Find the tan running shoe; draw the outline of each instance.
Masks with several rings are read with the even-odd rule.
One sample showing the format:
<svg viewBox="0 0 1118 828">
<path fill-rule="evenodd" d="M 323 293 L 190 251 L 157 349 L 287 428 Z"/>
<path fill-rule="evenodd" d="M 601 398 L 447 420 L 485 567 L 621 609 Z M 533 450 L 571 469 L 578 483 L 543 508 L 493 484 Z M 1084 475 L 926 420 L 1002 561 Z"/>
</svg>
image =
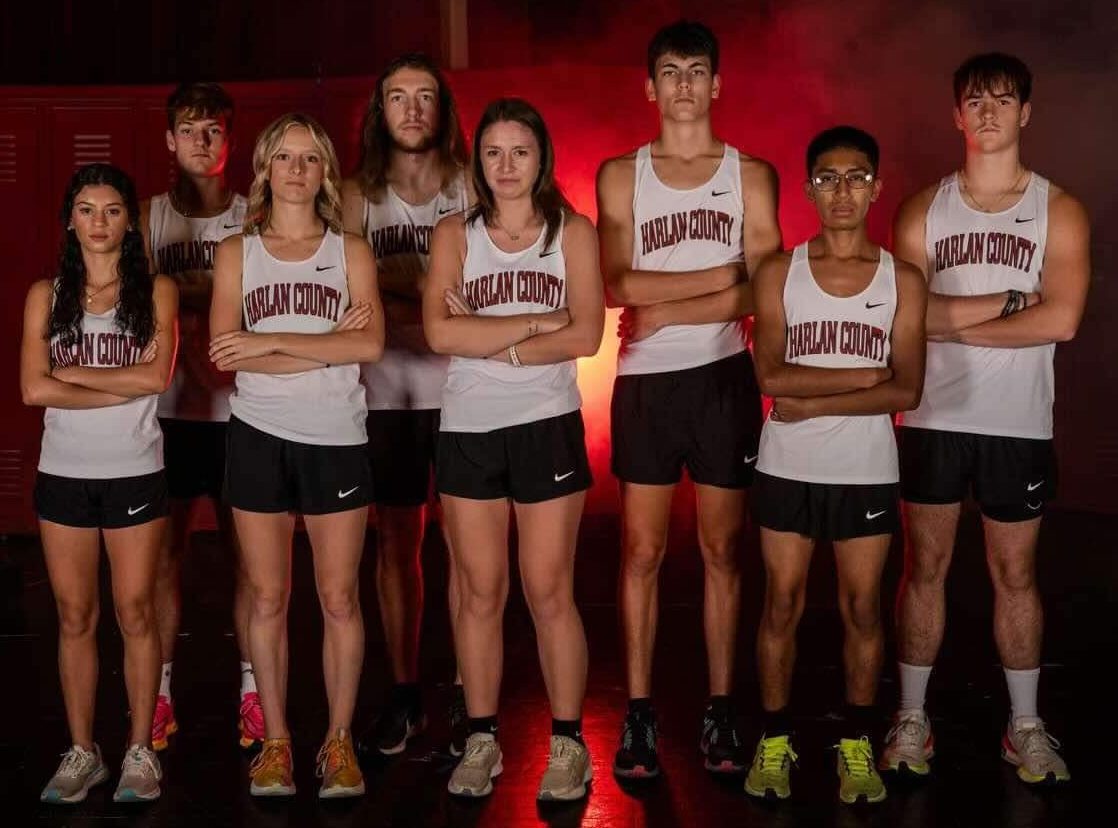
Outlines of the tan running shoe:
<svg viewBox="0 0 1118 828">
<path fill-rule="evenodd" d="M 323 780 L 319 792 L 319 797 L 324 799 L 354 797 L 363 795 L 366 789 L 363 777 L 355 755 L 351 733 L 342 727 L 324 743 L 317 756 L 317 776 Z"/>
</svg>

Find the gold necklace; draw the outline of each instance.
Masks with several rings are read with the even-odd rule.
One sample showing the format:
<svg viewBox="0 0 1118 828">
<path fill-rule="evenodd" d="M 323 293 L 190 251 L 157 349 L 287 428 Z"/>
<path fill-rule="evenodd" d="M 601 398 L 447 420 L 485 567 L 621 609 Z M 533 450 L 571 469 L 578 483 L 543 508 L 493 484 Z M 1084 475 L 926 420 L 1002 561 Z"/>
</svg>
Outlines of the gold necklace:
<svg viewBox="0 0 1118 828">
<path fill-rule="evenodd" d="M 981 203 L 971 189 L 966 174 L 965 170 L 960 170 L 961 176 L 966 193 L 974 203 L 982 212 L 991 213 L 996 212 L 992 207 L 988 207 Z M 1016 190 L 1027 171 L 1023 167 L 1017 178 L 1010 187 L 997 196 L 993 204 L 998 206 L 1005 197 Z"/>
<path fill-rule="evenodd" d="M 498 217 L 494 213 L 493 220 L 497 225 L 508 237 L 511 241 L 519 241 L 521 236 L 531 223 L 531 219 L 515 234 L 508 230 Z"/>
<path fill-rule="evenodd" d="M 91 292 L 87 287 L 85 288 L 86 302 L 87 307 L 91 305 L 95 297 L 103 291 L 120 281 L 119 277 L 98 287 Z"/>
</svg>

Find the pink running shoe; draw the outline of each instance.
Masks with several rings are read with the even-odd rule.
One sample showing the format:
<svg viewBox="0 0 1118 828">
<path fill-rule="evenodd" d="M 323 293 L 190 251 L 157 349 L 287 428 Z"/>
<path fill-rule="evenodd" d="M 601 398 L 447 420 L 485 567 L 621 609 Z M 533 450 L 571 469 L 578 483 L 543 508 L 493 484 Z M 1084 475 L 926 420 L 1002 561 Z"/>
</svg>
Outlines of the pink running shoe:
<svg viewBox="0 0 1118 828">
<path fill-rule="evenodd" d="M 152 725 L 152 745 L 155 751 L 161 751 L 167 748 L 169 737 L 178 731 L 178 726 L 175 718 L 173 704 L 168 696 L 161 694 L 157 696 Z"/>
<path fill-rule="evenodd" d="M 257 692 L 247 692 L 242 699 L 239 711 L 239 720 L 238 727 L 240 735 L 240 746 L 246 749 L 251 748 L 254 744 L 263 742 L 265 736 L 263 712 Z"/>
</svg>

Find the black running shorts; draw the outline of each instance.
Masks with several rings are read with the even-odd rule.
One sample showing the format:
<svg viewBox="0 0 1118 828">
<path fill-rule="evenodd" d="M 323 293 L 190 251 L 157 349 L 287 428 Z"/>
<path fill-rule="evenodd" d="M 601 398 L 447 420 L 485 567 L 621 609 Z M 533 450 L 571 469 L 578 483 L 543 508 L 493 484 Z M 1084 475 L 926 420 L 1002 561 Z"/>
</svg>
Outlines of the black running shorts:
<svg viewBox="0 0 1118 828">
<path fill-rule="evenodd" d="M 1041 517 L 1048 501 L 1055 497 L 1057 478 L 1057 464 L 1052 440 L 1045 440 L 903 427 L 897 430 L 903 501 L 922 504 L 951 504 L 960 502 L 971 492 L 985 516 L 1000 522 L 1019 522 Z"/>
<path fill-rule="evenodd" d="M 775 531 L 792 532 L 818 540 L 837 541 L 895 533 L 899 527 L 898 488 L 897 483 L 866 485 L 811 483 L 783 478 L 757 472 L 751 498 L 754 518 L 758 525 Z"/>
<path fill-rule="evenodd" d="M 440 413 L 438 409 L 422 410 L 369 410 L 366 423 L 368 438 L 368 453 L 373 480 L 375 503 L 390 506 L 420 506 L 426 503 L 430 494 L 433 468 L 438 440 Z"/>
<path fill-rule="evenodd" d="M 321 445 L 298 443 L 265 433 L 234 417 L 230 419 L 225 482 L 225 499 L 229 506 L 245 511 L 266 513 L 293 512 L 308 515 L 335 513 L 367 506 L 372 500 L 372 479 L 365 445 Z"/>
<path fill-rule="evenodd" d="M 622 481 L 636 484 L 665 485 L 677 483 L 685 466 L 693 482 L 727 488 L 745 488 L 753 481 L 761 424 L 760 396 L 749 351 L 743 352 L 709 364 L 685 370 L 648 374 L 621 375 L 616 378 L 611 405 L 612 473 Z"/>
<path fill-rule="evenodd" d="M 111 529 L 124 528 L 142 524 L 168 515 L 167 487 L 165 473 L 161 470 L 150 474 L 120 478 L 98 479 L 84 479 L 65 477 L 38 472 L 34 490 L 34 503 L 39 519 L 72 527 Z"/>
<path fill-rule="evenodd" d="M 192 499 L 204 496 L 220 500 L 224 483 L 228 423 L 161 418 L 160 423 L 164 438 L 164 458 L 169 496 L 174 499 Z"/>
<path fill-rule="evenodd" d="M 440 494 L 480 500 L 507 498 L 519 503 L 534 503 L 553 499 L 588 489 L 592 480 L 585 444 L 584 428 L 580 410 L 564 415 L 487 432 L 440 432 L 436 468 L 437 487 Z"/>
</svg>

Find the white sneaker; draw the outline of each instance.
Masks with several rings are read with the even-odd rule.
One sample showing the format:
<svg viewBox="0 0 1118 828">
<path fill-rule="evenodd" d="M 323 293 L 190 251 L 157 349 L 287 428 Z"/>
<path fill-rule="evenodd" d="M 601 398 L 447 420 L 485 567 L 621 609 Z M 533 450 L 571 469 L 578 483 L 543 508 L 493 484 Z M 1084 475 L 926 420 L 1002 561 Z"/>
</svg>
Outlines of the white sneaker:
<svg viewBox="0 0 1118 828">
<path fill-rule="evenodd" d="M 537 798 L 544 801 L 559 800 L 564 801 L 582 799 L 587 791 L 586 785 L 592 780 L 592 769 L 587 746 L 574 739 L 564 736 L 551 735 L 550 739 L 549 758 L 547 768 L 542 778 Z"/>
<path fill-rule="evenodd" d="M 502 752 L 493 734 L 473 733 L 467 739 L 463 756 L 453 771 L 448 784 L 448 791 L 452 794 L 470 797 L 481 797 L 492 793 L 492 780 L 502 772 Z"/>
<path fill-rule="evenodd" d="M 114 802 L 144 802 L 158 799 L 161 794 L 160 783 L 162 776 L 160 763 L 154 751 L 147 746 L 134 745 L 128 748 L 122 764 L 121 777 L 113 797 Z"/>
<path fill-rule="evenodd" d="M 934 739 L 929 719 L 923 709 L 900 710 L 895 716 L 893 725 L 887 734 L 879 765 L 879 770 L 888 771 L 906 772 L 920 776 L 927 776 L 930 772 L 929 760 L 934 757 Z"/>
<path fill-rule="evenodd" d="M 40 798 L 41 802 L 73 804 L 84 801 L 90 789 L 108 779 L 109 772 L 102 759 L 99 747 L 95 744 L 90 752 L 75 744 L 62 756 L 62 760 L 55 773 L 41 793 Z"/>
<path fill-rule="evenodd" d="M 1033 784 L 1065 782 L 1070 780 L 1070 773 L 1065 762 L 1056 752 L 1062 745 L 1046 731 L 1043 721 L 1035 717 L 1021 717 L 1010 723 L 1002 740 L 1002 757 L 1008 762 L 1016 766 L 1018 778 L 1027 783 Z"/>
</svg>

